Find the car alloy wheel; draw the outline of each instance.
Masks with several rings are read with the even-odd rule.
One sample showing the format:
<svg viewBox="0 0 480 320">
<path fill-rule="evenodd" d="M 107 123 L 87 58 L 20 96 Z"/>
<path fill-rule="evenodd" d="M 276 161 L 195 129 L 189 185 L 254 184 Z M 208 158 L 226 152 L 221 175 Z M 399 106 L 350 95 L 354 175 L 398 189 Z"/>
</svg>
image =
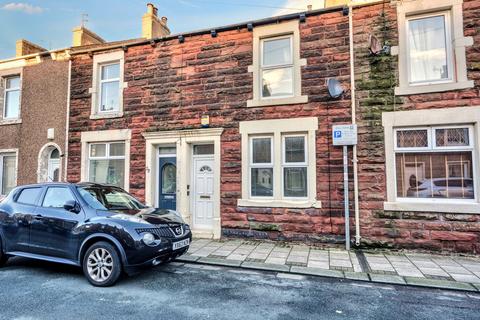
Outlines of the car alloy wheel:
<svg viewBox="0 0 480 320">
<path fill-rule="evenodd" d="M 98 242 L 91 246 L 86 253 L 83 260 L 83 270 L 85 275 L 91 284 L 104 287 L 113 285 L 118 279 L 121 273 L 121 262 L 117 251 L 110 243 L 104 242 Z"/>
<path fill-rule="evenodd" d="M 98 282 L 103 282 L 107 280 L 112 273 L 113 267 L 113 261 L 112 257 L 108 251 L 102 248 L 98 248 L 93 250 L 88 257 L 87 264 L 87 269 L 90 276 L 94 280 Z"/>
</svg>

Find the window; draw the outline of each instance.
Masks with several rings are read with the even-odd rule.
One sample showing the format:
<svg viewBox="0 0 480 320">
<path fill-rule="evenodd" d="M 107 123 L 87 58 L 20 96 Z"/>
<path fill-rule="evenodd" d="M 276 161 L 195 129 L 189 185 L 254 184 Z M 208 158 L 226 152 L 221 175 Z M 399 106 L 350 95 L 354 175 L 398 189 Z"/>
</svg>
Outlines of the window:
<svg viewBox="0 0 480 320">
<path fill-rule="evenodd" d="M 295 135 L 283 137 L 283 197 L 298 197 L 303 198 L 307 197 L 307 166 L 308 164 L 307 160 L 306 137 L 305 135 L 296 136 Z"/>
<path fill-rule="evenodd" d="M 6 153 L 4 154 L 0 154 L 0 173 L 1 187 L 0 194 L 5 195 L 9 193 L 16 185 L 16 153 Z"/>
<path fill-rule="evenodd" d="M 293 65 L 292 42 L 292 36 L 282 36 L 284 37 L 270 38 L 261 40 L 262 54 L 261 64 L 262 82 L 262 98 L 269 98 L 288 97 L 293 95 Z"/>
<path fill-rule="evenodd" d="M 250 121 L 240 123 L 240 132 L 242 136 L 242 180 L 248 183 L 242 183 L 242 199 L 237 201 L 239 206 L 308 208 L 312 207 L 319 208 L 321 203 L 316 200 L 316 158 L 315 133 L 318 127 L 318 118 L 287 119 Z"/>
<path fill-rule="evenodd" d="M 113 142 L 111 143 L 94 143 L 90 144 L 89 157 L 89 181 L 92 182 L 112 184 L 123 188 L 125 183 L 125 142 Z"/>
<path fill-rule="evenodd" d="M 214 153 L 214 144 L 202 144 L 198 145 L 194 145 L 193 148 L 193 154 L 196 155 L 213 155 Z"/>
<path fill-rule="evenodd" d="M 397 198 L 422 199 L 461 199 L 466 200 L 475 198 L 474 191 L 473 158 L 472 136 L 473 128 L 469 126 L 460 127 L 437 127 L 396 129 L 396 147 L 395 151 Z"/>
<path fill-rule="evenodd" d="M 253 197 L 273 197 L 273 148 L 272 137 L 251 137 L 250 141 L 251 147 L 250 177 L 251 183 L 250 182 L 251 190 L 250 195 Z"/>
<path fill-rule="evenodd" d="M 473 81 L 467 79 L 466 48 L 473 45 L 473 37 L 464 37 L 464 29 L 462 0 L 417 0 L 415 1 L 401 1 L 397 3 L 397 18 L 399 41 L 398 47 L 392 47 L 392 55 L 399 55 L 399 85 L 395 90 L 396 95 L 405 95 L 465 89 L 474 87 Z"/>
<path fill-rule="evenodd" d="M 20 76 L 13 76 L 4 78 L 5 82 L 5 89 L 3 119 L 18 119 L 20 111 Z"/>
<path fill-rule="evenodd" d="M 119 63 L 112 63 L 114 64 L 103 65 L 101 66 L 100 89 L 100 101 L 99 112 L 114 112 L 119 110 L 119 101 L 120 79 L 119 75 L 120 69 Z"/>
<path fill-rule="evenodd" d="M 124 77 L 124 50 L 100 54 L 95 54 L 93 58 L 93 71 L 92 88 L 90 88 L 92 108 L 90 119 L 123 117 L 123 90 L 128 85 L 123 81 Z"/>
<path fill-rule="evenodd" d="M 409 75 L 409 80 L 410 84 L 421 84 L 444 81 L 452 81 L 453 67 L 453 58 L 451 46 L 452 42 L 450 30 L 450 16 L 448 11 L 440 14 L 417 16 L 409 18 L 407 25 L 408 47 Z"/>
<path fill-rule="evenodd" d="M 38 198 L 42 190 L 42 188 L 25 188 L 27 189 L 23 189 L 18 197 L 16 202 L 23 204 L 30 205 L 35 205 Z"/>
<path fill-rule="evenodd" d="M 49 187 L 45 195 L 42 206 L 44 207 L 57 208 L 63 208 L 64 204 L 68 201 L 75 201 L 75 199 L 72 193 L 69 189 L 70 188 L 62 187 Z"/>
<path fill-rule="evenodd" d="M 253 72 L 253 99 L 246 102 L 248 107 L 252 107 L 273 105 L 294 104 L 304 103 L 308 102 L 308 96 L 301 96 L 301 67 L 306 65 L 306 60 L 300 58 L 300 38 L 299 25 L 297 20 L 277 24 L 255 27 L 253 31 L 253 65 L 249 67 L 249 72 Z"/>
</svg>

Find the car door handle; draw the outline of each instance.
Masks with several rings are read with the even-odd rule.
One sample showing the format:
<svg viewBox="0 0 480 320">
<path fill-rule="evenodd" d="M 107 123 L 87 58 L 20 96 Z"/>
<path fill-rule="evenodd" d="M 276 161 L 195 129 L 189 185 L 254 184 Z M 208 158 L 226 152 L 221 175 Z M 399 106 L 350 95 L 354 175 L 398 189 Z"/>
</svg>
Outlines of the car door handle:
<svg viewBox="0 0 480 320">
<path fill-rule="evenodd" d="M 35 220 L 40 220 L 44 217 L 42 215 L 38 214 L 39 215 L 34 215 L 33 218 Z"/>
</svg>

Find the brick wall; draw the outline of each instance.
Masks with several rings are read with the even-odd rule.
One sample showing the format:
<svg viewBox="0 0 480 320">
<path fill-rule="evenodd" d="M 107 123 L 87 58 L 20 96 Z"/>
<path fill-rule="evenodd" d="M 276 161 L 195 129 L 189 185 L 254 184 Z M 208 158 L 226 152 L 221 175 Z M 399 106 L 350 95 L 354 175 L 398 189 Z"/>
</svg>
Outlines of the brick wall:
<svg viewBox="0 0 480 320">
<path fill-rule="evenodd" d="M 234 236 L 336 243 L 342 242 L 344 230 L 342 149 L 331 145 L 331 124 L 351 122 L 349 89 L 340 99 L 330 99 L 325 84 L 327 77 L 337 77 L 348 90 L 350 80 L 348 34 L 348 18 L 340 12 L 330 12 L 308 17 L 306 22 L 300 24 L 301 36 L 301 58 L 307 59 L 307 66 L 302 68 L 302 94 L 309 96 L 309 103 L 297 105 L 247 108 L 246 101 L 252 98 L 252 75 L 246 70 L 252 63 L 252 34 L 242 27 L 238 30 L 219 32 L 216 38 L 206 35 L 187 37 L 183 45 L 176 40 L 160 42 L 154 47 L 147 45 L 129 47 L 125 55 L 125 81 L 129 83 L 124 92 L 124 117 L 118 119 L 90 120 L 91 100 L 88 90 L 91 86 L 93 58 L 87 54 L 73 56 L 72 68 L 70 135 L 68 180 L 76 181 L 80 180 L 80 132 L 87 131 L 130 128 L 132 132 L 130 174 L 130 191 L 143 200 L 145 193 L 145 143 L 142 132 L 199 128 L 201 114 L 209 114 L 211 127 L 223 127 L 221 163 L 221 218 L 223 235 Z M 379 4 L 356 9 L 354 13 L 354 23 L 358 97 L 359 145 L 359 177 L 363 243 L 367 245 L 472 251 L 480 245 L 477 238 L 480 227 L 475 215 L 460 215 L 384 212 L 385 185 L 383 141 L 381 111 L 403 110 L 464 105 L 480 105 L 478 94 L 479 68 L 478 47 L 468 49 L 470 79 L 476 79 L 477 88 L 454 93 L 394 98 L 393 89 L 396 84 L 396 58 L 387 56 L 369 57 L 366 45 L 368 36 L 371 32 L 396 44 L 396 14 L 392 6 Z M 237 201 L 241 196 L 241 159 L 239 121 L 308 117 L 317 116 L 320 124 L 317 133 L 317 199 L 322 202 L 322 209 L 252 208 L 236 206 Z M 479 14 L 478 1 L 465 1 L 465 19 L 466 33 L 475 37 L 475 43 L 479 41 Z M 386 20 L 380 15 L 384 11 Z M 461 241 L 448 241 L 455 238 Z"/>
</svg>

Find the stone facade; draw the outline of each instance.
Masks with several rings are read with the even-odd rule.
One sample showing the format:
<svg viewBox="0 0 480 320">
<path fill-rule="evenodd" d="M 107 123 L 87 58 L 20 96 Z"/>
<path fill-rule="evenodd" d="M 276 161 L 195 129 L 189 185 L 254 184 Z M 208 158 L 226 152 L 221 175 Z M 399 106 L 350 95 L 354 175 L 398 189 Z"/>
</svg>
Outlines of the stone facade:
<svg viewBox="0 0 480 320">
<path fill-rule="evenodd" d="M 300 56 L 308 61 L 302 68 L 302 95 L 308 95 L 308 103 L 279 106 L 247 107 L 247 100 L 252 99 L 253 78 L 247 67 L 252 65 L 253 39 L 246 25 L 234 30 L 218 31 L 215 38 L 209 32 L 186 37 L 184 44 L 175 38 L 167 38 L 154 44 L 146 43 L 110 50 L 125 50 L 124 80 L 128 85 L 123 92 L 123 117 L 107 119 L 90 119 L 93 55 L 106 52 L 96 48 L 97 52 L 73 52 L 72 60 L 68 174 L 67 179 L 73 182 L 81 180 L 81 132 L 131 128 L 129 191 L 141 199 L 145 199 L 146 159 L 145 139 L 141 134 L 149 132 L 192 129 L 199 128 L 202 115 L 209 115 L 211 128 L 225 128 L 221 137 L 221 176 L 220 199 L 222 235 L 313 242 L 341 243 L 344 239 L 342 149 L 331 145 L 331 125 L 351 122 L 350 89 L 338 99 L 330 98 L 325 83 L 328 78 L 335 77 L 348 89 L 350 81 L 349 30 L 348 18 L 339 8 L 313 12 L 300 25 Z M 479 215 L 383 211 L 386 194 L 385 167 L 383 142 L 382 112 L 431 108 L 446 108 L 456 106 L 480 106 L 479 86 L 480 80 L 478 45 L 480 38 L 480 6 L 476 0 L 464 0 L 465 34 L 474 37 L 475 46 L 469 48 L 467 54 L 469 78 L 476 81 L 473 89 L 435 94 L 395 97 L 393 92 L 397 82 L 397 58 L 387 55 L 369 56 L 368 39 L 370 33 L 392 45 L 397 45 L 396 13 L 394 4 L 373 4 L 355 8 L 353 12 L 359 137 L 358 158 L 360 197 L 361 231 L 363 245 L 465 252 L 478 252 L 480 248 L 479 233 Z M 317 200 L 321 201 L 321 208 L 272 208 L 238 207 L 237 202 L 241 197 L 241 137 L 239 131 L 239 121 L 301 118 L 317 116 L 316 148 Z"/>
</svg>

